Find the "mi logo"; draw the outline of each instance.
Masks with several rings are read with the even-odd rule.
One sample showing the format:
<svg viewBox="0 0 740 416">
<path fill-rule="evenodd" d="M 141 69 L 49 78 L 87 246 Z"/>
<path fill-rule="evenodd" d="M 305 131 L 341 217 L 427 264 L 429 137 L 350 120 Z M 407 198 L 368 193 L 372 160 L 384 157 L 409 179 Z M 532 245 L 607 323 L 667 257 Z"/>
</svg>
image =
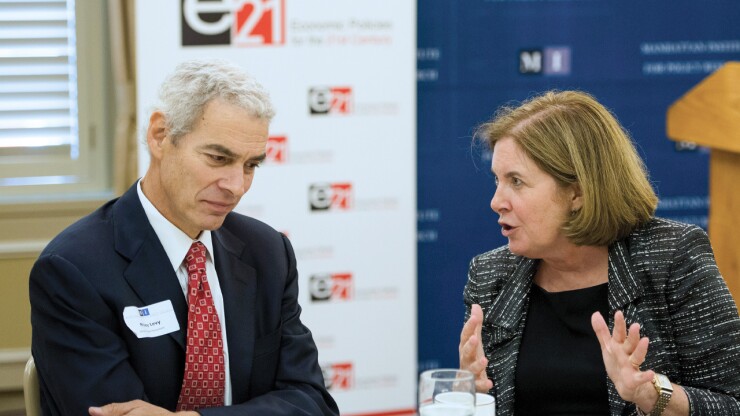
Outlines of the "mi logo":
<svg viewBox="0 0 740 416">
<path fill-rule="evenodd" d="M 542 51 L 538 49 L 534 49 L 530 50 L 524 50 L 520 51 L 519 56 L 519 72 L 523 74 L 538 74 L 542 72 Z"/>
<path fill-rule="evenodd" d="M 519 55 L 519 73 L 524 74 L 566 75 L 571 73 L 571 47 L 546 47 L 541 49 L 530 49 L 520 50 Z"/>
</svg>

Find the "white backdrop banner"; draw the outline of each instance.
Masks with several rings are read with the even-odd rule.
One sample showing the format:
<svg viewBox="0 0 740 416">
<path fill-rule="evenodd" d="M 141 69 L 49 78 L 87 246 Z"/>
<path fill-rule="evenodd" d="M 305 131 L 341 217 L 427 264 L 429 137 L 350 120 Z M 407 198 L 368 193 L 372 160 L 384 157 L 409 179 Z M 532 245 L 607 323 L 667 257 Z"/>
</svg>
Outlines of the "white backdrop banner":
<svg viewBox="0 0 740 416">
<path fill-rule="evenodd" d="M 415 406 L 416 372 L 416 77 L 416 1 L 378 0 L 237 0 L 207 1 L 189 0 L 136 1 L 137 42 L 138 118 L 140 131 L 144 130 L 161 81 L 182 61 L 195 58 L 225 58 L 244 67 L 269 90 L 278 113 L 271 125 L 266 162 L 257 172 L 253 186 L 236 210 L 262 220 L 289 236 L 297 255 L 304 322 L 310 327 L 316 340 L 326 383 L 344 415 L 411 415 Z M 141 175 L 149 164 L 146 149 L 140 146 L 139 158 Z"/>
</svg>

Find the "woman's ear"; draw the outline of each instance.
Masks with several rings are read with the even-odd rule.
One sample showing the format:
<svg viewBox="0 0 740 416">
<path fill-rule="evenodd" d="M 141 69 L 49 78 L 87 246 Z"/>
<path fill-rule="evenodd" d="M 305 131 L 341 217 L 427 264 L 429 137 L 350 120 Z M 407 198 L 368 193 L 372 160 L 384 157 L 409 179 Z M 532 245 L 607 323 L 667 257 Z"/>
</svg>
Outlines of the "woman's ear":
<svg viewBox="0 0 740 416">
<path fill-rule="evenodd" d="M 167 133 L 166 119 L 163 113 L 159 111 L 156 111 L 151 114 L 146 138 L 147 139 L 147 143 L 151 157 L 158 158 L 161 156 L 164 143 Z"/>
<path fill-rule="evenodd" d="M 571 206 L 571 211 L 576 211 L 580 210 L 583 206 L 583 199 L 582 190 L 580 184 L 575 183 L 570 186 Z"/>
</svg>

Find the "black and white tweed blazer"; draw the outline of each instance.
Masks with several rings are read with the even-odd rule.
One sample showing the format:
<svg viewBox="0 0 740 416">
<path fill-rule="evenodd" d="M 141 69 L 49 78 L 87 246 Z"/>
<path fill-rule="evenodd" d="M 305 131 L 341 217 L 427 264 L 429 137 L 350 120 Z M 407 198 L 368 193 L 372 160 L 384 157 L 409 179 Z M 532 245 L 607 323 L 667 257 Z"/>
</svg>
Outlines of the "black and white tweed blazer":
<svg viewBox="0 0 740 416">
<path fill-rule="evenodd" d="M 642 367 L 665 374 L 686 391 L 690 405 L 690 415 L 740 415 L 740 319 L 733 299 L 717 268 L 706 232 L 695 226 L 657 218 L 609 247 L 608 291 L 610 314 L 608 325 L 613 329 L 613 315 L 616 310 L 622 310 L 629 325 L 634 322 L 641 324 L 641 335 L 650 339 L 647 357 Z M 471 261 L 468 279 L 463 295 L 466 307 L 465 320 L 469 318 L 471 304 L 481 304 L 484 316 L 482 336 L 485 354 L 489 359 L 487 372 L 494 385 L 490 393 L 496 397 L 497 416 L 512 416 L 514 412 L 514 379 L 518 353 L 528 308 L 529 291 L 539 261 L 514 255 L 504 246 L 476 257 Z M 607 379 L 611 415 L 636 415 L 635 405 L 622 400 L 611 381 Z"/>
</svg>

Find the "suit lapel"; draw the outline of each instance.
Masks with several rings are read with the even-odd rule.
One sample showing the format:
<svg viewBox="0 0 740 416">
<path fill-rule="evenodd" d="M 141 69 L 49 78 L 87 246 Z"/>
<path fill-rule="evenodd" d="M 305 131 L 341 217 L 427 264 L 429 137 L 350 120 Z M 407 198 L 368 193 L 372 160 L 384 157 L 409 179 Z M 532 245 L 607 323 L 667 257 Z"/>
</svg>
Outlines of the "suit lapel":
<svg viewBox="0 0 740 416">
<path fill-rule="evenodd" d="M 129 284 L 141 299 L 144 305 L 148 305 L 167 300 L 171 301 L 180 327 L 179 331 L 172 332 L 167 334 L 174 339 L 184 351 L 187 328 L 187 304 L 176 274 L 171 265 L 158 239 L 154 235 L 154 239 L 150 238 L 143 244 L 140 250 L 124 273 L 125 277 Z"/>
<path fill-rule="evenodd" d="M 639 322 L 643 327 L 644 323 L 639 320 L 639 316 L 634 301 L 643 294 L 643 287 L 640 282 L 628 259 L 630 255 L 628 246 L 622 240 L 610 245 L 609 252 L 608 287 L 609 295 L 609 316 L 605 318 L 611 332 L 614 327 L 614 313 L 618 310 L 622 311 L 628 326 L 632 323 Z M 612 381 L 607 376 L 607 383 L 610 400 L 610 410 L 612 415 L 621 415 L 627 403 L 620 397 Z M 641 334 L 645 329 L 641 328 Z"/>
<path fill-rule="evenodd" d="M 632 304 L 635 299 L 643 294 L 643 288 L 636 275 L 628 259 L 630 255 L 628 248 L 625 243 L 620 241 L 613 244 L 609 249 L 609 268 L 608 272 L 609 286 L 609 308 L 612 315 L 617 310 L 624 310 L 626 306 Z"/>
<path fill-rule="evenodd" d="M 496 299 L 484 318 L 494 329 L 493 334 L 493 342 L 497 344 L 509 340 L 515 336 L 521 320 L 525 313 L 524 308 L 536 269 L 537 261 L 523 257 L 515 267 L 510 277 L 503 286 L 500 292 L 496 295 Z"/>
<path fill-rule="evenodd" d="M 255 340 L 255 320 L 257 280 L 256 270 L 243 259 L 242 255 L 246 246 L 228 231 L 223 228 L 213 232 L 214 252 L 215 264 L 224 301 L 229 365 L 232 384 L 232 398 L 234 403 L 247 400 Z"/>
<path fill-rule="evenodd" d="M 116 248 L 119 253 L 130 260 L 130 264 L 124 272 L 124 277 L 142 301 L 142 305 L 148 305 L 166 300 L 171 300 L 181 330 L 169 334 L 180 346 L 184 351 L 187 323 L 187 304 L 176 275 L 164 250 L 148 220 L 139 200 L 135 184 L 121 197 L 114 208 L 112 216 Z"/>
<path fill-rule="evenodd" d="M 499 402 L 499 411 L 503 414 L 514 414 L 514 381 L 517 358 L 522 335 L 528 301 L 528 295 L 537 266 L 537 260 L 523 258 L 515 265 L 510 278 L 506 281 L 492 306 L 483 318 L 492 328 L 492 340 L 491 349 L 488 353 L 493 367 L 494 385 Z"/>
</svg>

